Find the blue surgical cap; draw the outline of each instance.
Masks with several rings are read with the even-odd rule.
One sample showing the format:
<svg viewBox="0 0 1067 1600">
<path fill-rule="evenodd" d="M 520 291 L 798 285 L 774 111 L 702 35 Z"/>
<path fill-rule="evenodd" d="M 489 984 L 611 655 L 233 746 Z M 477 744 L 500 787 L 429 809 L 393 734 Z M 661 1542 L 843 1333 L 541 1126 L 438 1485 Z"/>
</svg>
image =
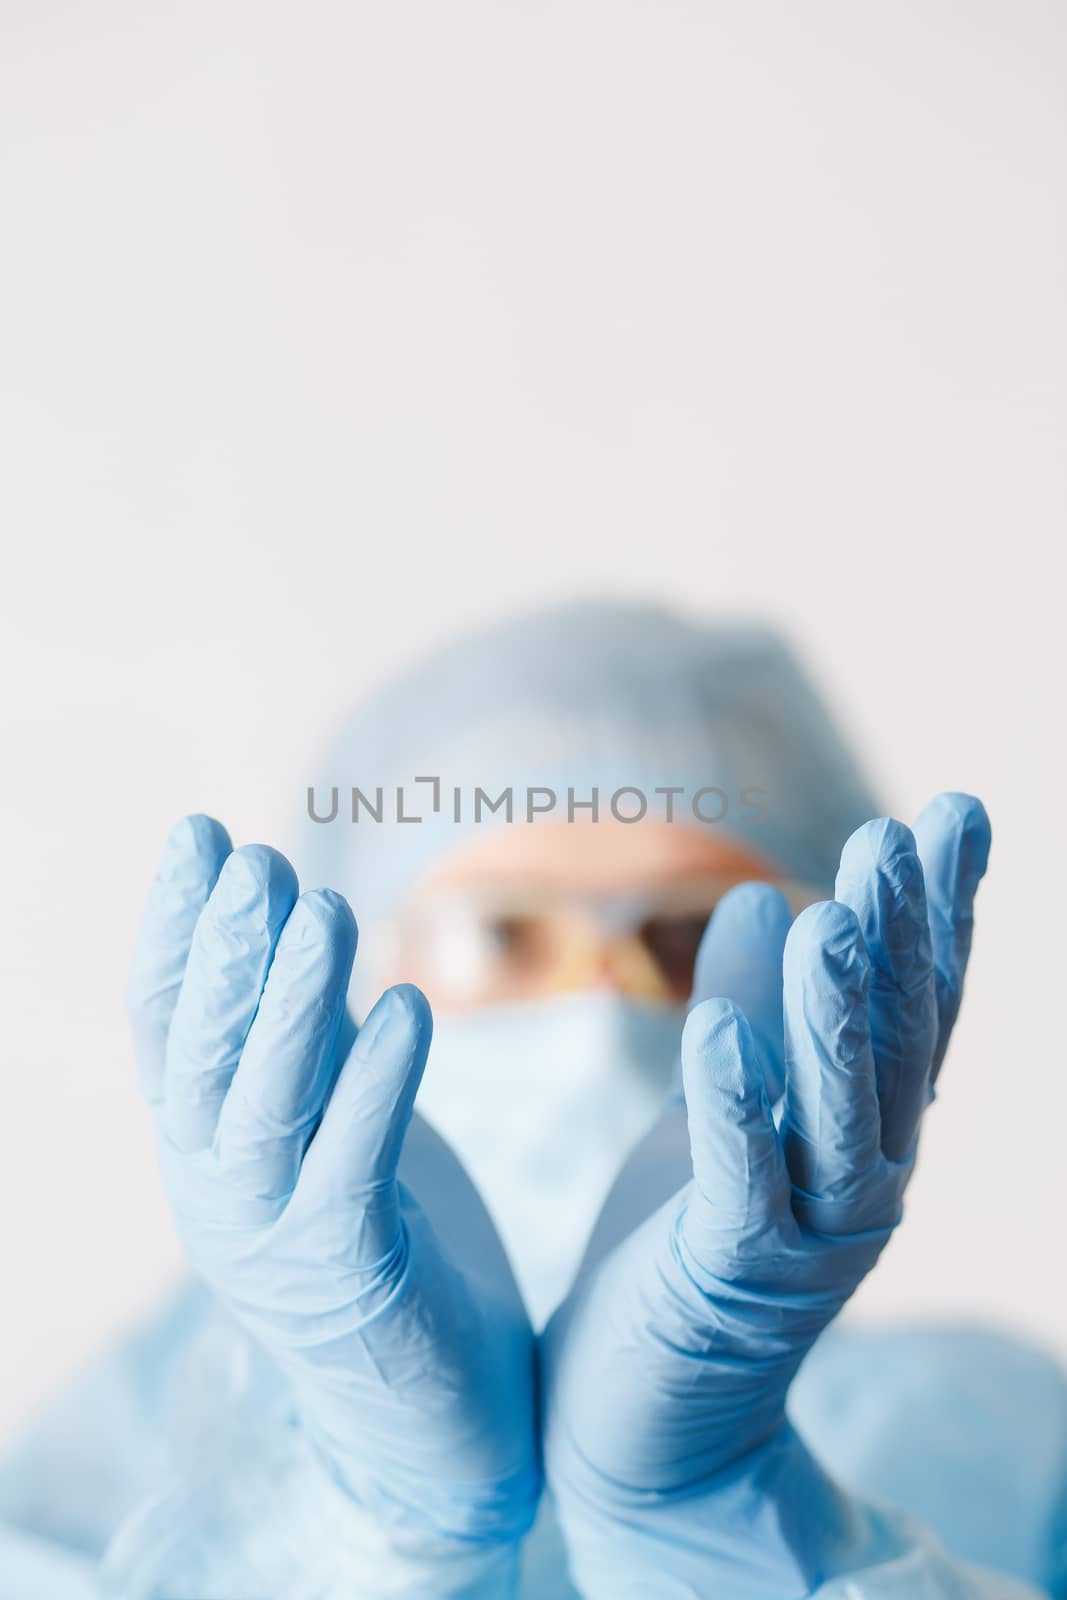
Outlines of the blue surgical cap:
<svg viewBox="0 0 1067 1600">
<path fill-rule="evenodd" d="M 588 817 L 594 790 L 602 817 L 612 809 L 625 818 L 665 817 L 747 846 L 783 875 L 828 892 L 846 836 L 880 809 L 826 708 L 782 637 L 763 626 L 695 622 L 656 606 L 603 602 L 577 604 L 514 618 L 451 642 L 397 676 L 347 720 L 312 775 L 297 856 L 304 883 L 327 883 L 347 894 L 361 922 L 384 915 L 428 867 L 473 834 L 506 824 L 505 807 L 475 809 L 476 789 L 493 802 L 508 790 L 513 800 L 512 826 L 527 826 L 528 789 L 537 791 L 534 807 L 548 806 L 545 790 L 557 797 L 551 818 Z"/>
</svg>

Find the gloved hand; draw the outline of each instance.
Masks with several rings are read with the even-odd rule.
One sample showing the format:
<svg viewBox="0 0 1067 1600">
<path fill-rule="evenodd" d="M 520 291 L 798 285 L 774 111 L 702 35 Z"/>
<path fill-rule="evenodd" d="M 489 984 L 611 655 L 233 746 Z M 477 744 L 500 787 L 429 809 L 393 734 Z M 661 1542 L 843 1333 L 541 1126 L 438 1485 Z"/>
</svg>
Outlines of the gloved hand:
<svg viewBox="0 0 1067 1600">
<path fill-rule="evenodd" d="M 545 1467 L 582 1593 L 684 1595 L 774 1596 L 807 1595 L 821 1581 L 893 1551 L 894 1530 L 846 1500 L 824 1476 L 785 1421 L 787 1389 L 804 1355 L 870 1270 L 900 1219 L 902 1195 L 913 1168 L 918 1130 L 955 1020 L 970 945 L 973 897 L 988 860 L 989 828 L 982 806 L 966 796 L 942 795 L 923 812 L 913 833 L 895 821 L 870 822 L 847 841 L 833 901 L 810 907 L 793 923 L 778 891 L 749 884 L 726 898 L 708 928 L 697 969 L 697 994 L 681 1039 L 685 1105 L 672 1107 L 628 1164 L 608 1201 L 574 1289 L 550 1323 L 543 1338 Z M 784 1079 L 777 1122 L 766 1087 Z"/>
<path fill-rule="evenodd" d="M 327 889 L 299 895 L 294 871 L 282 855 L 259 845 L 233 851 L 225 829 L 207 817 L 190 817 L 174 828 L 148 903 L 134 964 L 128 1001 L 143 1089 L 155 1114 L 164 1181 L 182 1242 L 195 1269 L 289 1378 L 303 1422 L 331 1473 L 350 1498 L 413 1549 L 439 1541 L 443 1557 L 436 1594 L 469 1591 L 449 1586 L 447 1554 L 513 1546 L 533 1520 L 540 1486 L 533 1399 L 533 1347 L 530 1327 L 499 1239 L 457 1160 L 411 1110 L 430 1044 L 431 1014 L 420 991 L 402 986 L 385 992 L 356 1033 L 344 1010 L 358 931 L 346 901 Z M 490 1593 L 506 1593 L 503 1562 Z"/>
</svg>

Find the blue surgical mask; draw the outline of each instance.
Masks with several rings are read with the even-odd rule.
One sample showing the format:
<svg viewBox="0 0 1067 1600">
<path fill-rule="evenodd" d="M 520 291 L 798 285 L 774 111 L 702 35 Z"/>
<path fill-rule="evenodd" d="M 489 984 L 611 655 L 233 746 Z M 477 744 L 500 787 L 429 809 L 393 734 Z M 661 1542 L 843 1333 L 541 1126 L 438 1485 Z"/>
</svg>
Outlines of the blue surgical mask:
<svg viewBox="0 0 1067 1600">
<path fill-rule="evenodd" d="M 505 1004 L 438 1020 L 417 1108 L 449 1141 L 484 1198 L 504 1242 L 535 1326 L 541 1325 L 569 1287 L 596 1216 L 625 1156 L 652 1125 L 677 1077 L 678 1049 L 685 1008 L 641 1004 L 609 990 L 569 993 L 549 1000 Z"/>
</svg>

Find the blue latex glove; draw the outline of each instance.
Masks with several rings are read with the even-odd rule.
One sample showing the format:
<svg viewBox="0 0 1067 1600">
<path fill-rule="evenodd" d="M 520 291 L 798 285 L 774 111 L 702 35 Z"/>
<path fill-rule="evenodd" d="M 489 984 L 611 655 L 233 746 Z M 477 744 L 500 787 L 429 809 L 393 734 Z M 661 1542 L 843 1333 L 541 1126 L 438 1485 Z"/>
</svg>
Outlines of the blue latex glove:
<svg viewBox="0 0 1067 1600">
<path fill-rule="evenodd" d="M 697 994 L 681 1039 L 684 1094 L 629 1162 L 607 1203 L 576 1286 L 543 1336 L 545 1466 L 583 1594 L 655 1592 L 662 1597 L 724 1592 L 734 1596 L 804 1596 L 830 1577 L 898 1554 L 900 1536 L 889 1523 L 847 1501 L 822 1473 L 785 1420 L 786 1391 L 806 1352 L 870 1270 L 900 1219 L 903 1192 L 913 1168 L 918 1130 L 957 1012 L 971 937 L 973 896 L 987 861 L 990 827 L 978 801 L 943 794 L 924 811 L 913 834 L 898 822 L 871 822 L 847 841 L 833 901 L 811 907 L 790 927 L 786 903 L 774 889 L 747 885 L 726 898 L 709 927 L 697 966 Z M 785 1081 L 777 1118 L 766 1087 Z"/>
<path fill-rule="evenodd" d="M 173 829 L 145 914 L 130 987 L 130 1012 L 143 1088 L 155 1114 L 164 1181 L 184 1247 L 194 1268 L 289 1378 L 306 1430 L 344 1493 L 408 1544 L 438 1540 L 478 1550 L 516 1542 L 533 1520 L 540 1484 L 534 1415 L 532 1333 L 502 1249 L 482 1205 L 455 1158 L 411 1111 L 430 1045 L 431 1015 L 420 991 L 403 986 L 385 992 L 356 1034 L 344 1011 L 358 932 L 348 904 L 331 890 L 299 894 L 290 863 L 266 846 L 232 850 L 225 829 L 207 817 L 191 817 Z"/>
</svg>

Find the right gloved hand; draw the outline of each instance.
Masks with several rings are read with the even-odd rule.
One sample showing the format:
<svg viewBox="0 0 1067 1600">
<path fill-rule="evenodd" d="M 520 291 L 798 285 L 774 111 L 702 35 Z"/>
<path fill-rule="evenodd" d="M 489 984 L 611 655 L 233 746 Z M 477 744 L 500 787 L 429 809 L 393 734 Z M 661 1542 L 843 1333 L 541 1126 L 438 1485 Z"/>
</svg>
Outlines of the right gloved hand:
<svg viewBox="0 0 1067 1600">
<path fill-rule="evenodd" d="M 182 1242 L 195 1269 L 289 1378 L 304 1423 L 332 1475 L 352 1499 L 403 1540 L 467 1552 L 512 1547 L 532 1522 L 541 1485 L 534 1416 L 532 1335 L 503 1247 L 457 1159 L 411 1111 L 430 1043 L 431 1017 L 422 993 L 406 985 L 385 992 L 356 1033 L 344 1011 L 357 934 L 348 903 L 328 889 L 299 895 L 295 874 L 283 856 L 261 845 L 234 850 L 223 827 L 199 815 L 173 829 L 145 914 L 130 982 L 129 1008 L 142 1084 L 155 1116 L 164 1181 Z M 445 1562 L 436 1594 L 469 1591 L 449 1588 Z"/>
<path fill-rule="evenodd" d="M 931 804 L 911 832 L 897 822 L 871 822 L 845 845 L 834 901 L 811 907 L 791 926 L 785 900 L 771 888 L 747 886 L 727 897 L 709 927 L 698 964 L 698 992 L 681 1040 L 685 1098 L 636 1152 L 608 1204 L 575 1287 L 543 1337 L 546 1470 L 584 1594 L 656 1594 L 807 1595 L 826 1577 L 893 1549 L 893 1535 L 839 1495 L 786 1423 L 786 1391 L 804 1355 L 874 1264 L 900 1219 L 902 1194 L 913 1167 L 918 1131 L 956 1014 L 970 945 L 973 897 L 989 854 L 989 824 L 978 801 L 946 794 Z M 784 1076 L 785 1096 L 780 1122 L 773 1115 L 766 1085 Z M 630 1213 L 613 1238 L 609 1216 L 621 1203 Z M 685 1138 L 684 1172 L 678 1168 L 679 1133 Z"/>
</svg>

